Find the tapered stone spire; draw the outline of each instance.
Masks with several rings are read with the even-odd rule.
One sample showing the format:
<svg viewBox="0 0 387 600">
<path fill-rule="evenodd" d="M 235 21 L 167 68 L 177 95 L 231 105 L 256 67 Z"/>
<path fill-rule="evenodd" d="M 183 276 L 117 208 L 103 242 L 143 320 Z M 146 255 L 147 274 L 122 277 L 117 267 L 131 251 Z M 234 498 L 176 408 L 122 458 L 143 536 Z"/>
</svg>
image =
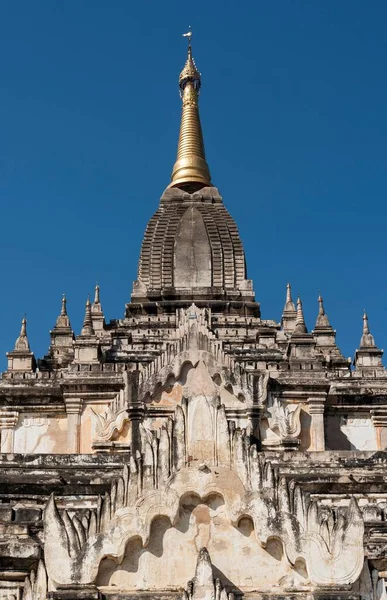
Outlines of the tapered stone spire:
<svg viewBox="0 0 387 600">
<path fill-rule="evenodd" d="M 90 299 L 89 296 L 86 302 L 85 315 L 83 325 L 81 332 L 81 336 L 92 336 L 95 334 L 92 321 L 91 310 L 91 306 Z"/>
<path fill-rule="evenodd" d="M 35 359 L 33 354 L 30 349 L 29 341 L 27 335 L 27 321 L 25 315 L 22 320 L 20 333 L 15 343 L 13 351 L 7 353 L 8 363 L 8 371 L 32 371 L 35 367 Z"/>
<path fill-rule="evenodd" d="M 67 312 L 67 300 L 65 294 L 63 294 L 61 304 L 61 310 L 59 316 L 58 315 L 56 322 L 54 330 L 55 329 L 61 329 L 65 328 L 67 329 L 71 329 L 70 321 Z"/>
<path fill-rule="evenodd" d="M 373 336 L 370 332 L 367 313 L 364 310 L 363 319 L 363 330 L 359 349 L 356 350 L 354 364 L 356 368 L 356 372 L 360 373 L 364 376 L 371 375 L 369 376 L 384 375 L 385 371 L 382 362 L 383 350 L 378 348 L 376 344 Z"/>
<path fill-rule="evenodd" d="M 61 309 L 56 321 L 54 328 L 50 332 L 51 341 L 48 353 L 40 363 L 49 365 L 49 368 L 57 368 L 66 366 L 74 359 L 74 350 L 73 345 L 74 337 L 74 333 L 71 327 L 70 320 L 67 311 L 67 300 L 65 294 L 63 294 L 61 304 Z"/>
<path fill-rule="evenodd" d="M 368 316 L 365 310 L 363 316 L 363 331 L 360 343 L 360 348 L 369 347 L 376 347 L 375 341 L 373 336 L 370 332 L 369 328 L 368 317 Z"/>
<path fill-rule="evenodd" d="M 94 305 L 100 304 L 100 288 L 98 284 L 96 284 L 95 289 Z"/>
<path fill-rule="evenodd" d="M 89 296 L 86 302 L 85 315 L 83 325 L 80 335 L 75 339 L 74 348 L 75 353 L 74 362 L 79 363 L 91 363 L 98 362 L 99 358 L 99 339 L 96 334 L 93 326 L 92 307 Z"/>
<path fill-rule="evenodd" d="M 295 325 L 293 332 L 292 332 L 289 340 L 288 349 L 289 358 L 296 361 L 303 360 L 315 360 L 315 351 L 316 343 L 312 334 L 308 333 L 305 321 L 301 299 L 298 296 L 297 303 L 297 311 Z"/>
<path fill-rule="evenodd" d="M 334 364 L 336 368 L 348 368 L 348 362 L 342 355 L 336 344 L 336 332 L 331 325 L 325 310 L 322 296 L 319 293 L 318 302 L 318 313 L 314 330 L 312 332 L 314 338 L 318 349 L 325 357 L 329 364 L 333 365 Z"/>
<path fill-rule="evenodd" d="M 67 316 L 67 302 L 65 294 L 63 294 L 61 306 L 61 316 Z"/>
<path fill-rule="evenodd" d="M 22 320 L 20 335 L 18 337 L 15 343 L 14 351 L 25 351 L 30 352 L 30 347 L 27 335 L 27 331 L 26 327 L 27 321 L 25 315 Z"/>
<path fill-rule="evenodd" d="M 292 310 L 295 311 L 295 307 L 294 303 L 292 299 L 291 292 L 291 286 L 289 282 L 287 285 L 286 297 L 286 301 L 285 304 L 284 311 L 288 311 Z"/>
<path fill-rule="evenodd" d="M 198 106 L 199 94 L 201 86 L 201 76 L 192 57 L 191 36 L 191 31 L 189 35 L 188 56 L 185 65 L 179 77 L 179 87 L 182 100 L 182 114 L 177 154 L 177 159 L 174 165 L 171 180 L 170 187 L 188 187 L 197 184 L 204 186 L 211 186 L 211 179 L 209 169 L 206 161 L 203 138 Z"/>
<path fill-rule="evenodd" d="M 295 335 L 306 334 L 307 332 L 307 328 L 305 322 L 302 304 L 302 302 L 300 298 L 298 298 L 297 303 L 297 313 L 295 326 L 293 334 Z"/>
<path fill-rule="evenodd" d="M 95 294 L 94 301 L 91 306 L 91 311 L 92 323 L 95 334 L 98 336 L 102 335 L 104 331 L 105 320 L 100 299 L 100 286 L 96 283 L 95 290 Z"/>
<path fill-rule="evenodd" d="M 329 321 L 328 317 L 325 312 L 322 295 L 320 294 L 318 298 L 319 309 L 316 321 L 315 329 L 324 328 L 324 329 L 329 328 L 331 328 L 331 325 Z"/>
<path fill-rule="evenodd" d="M 292 299 L 291 290 L 291 286 L 288 282 L 286 293 L 286 299 L 281 321 L 282 328 L 285 332 L 290 333 L 294 330 L 296 319 L 297 314 L 294 303 Z"/>
</svg>

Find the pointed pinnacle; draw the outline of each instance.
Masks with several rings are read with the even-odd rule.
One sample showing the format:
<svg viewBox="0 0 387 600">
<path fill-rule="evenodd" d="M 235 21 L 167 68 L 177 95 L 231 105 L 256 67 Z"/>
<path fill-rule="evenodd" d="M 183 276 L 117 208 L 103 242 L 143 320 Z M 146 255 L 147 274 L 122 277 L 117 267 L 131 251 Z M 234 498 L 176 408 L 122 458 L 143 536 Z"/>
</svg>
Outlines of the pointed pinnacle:
<svg viewBox="0 0 387 600">
<path fill-rule="evenodd" d="M 15 343 L 14 351 L 15 350 L 19 350 L 30 352 L 30 348 L 28 339 L 27 334 L 26 324 L 27 324 L 26 316 L 24 316 L 21 323 L 21 327 L 20 334 Z"/>
<path fill-rule="evenodd" d="M 94 331 L 92 322 L 90 297 L 88 296 L 86 303 L 85 312 L 85 314 L 81 335 L 85 336 L 89 336 L 94 335 Z"/>
<path fill-rule="evenodd" d="M 325 315 L 325 312 L 323 303 L 323 299 L 320 293 L 318 298 L 319 308 L 319 315 Z"/>
<path fill-rule="evenodd" d="M 286 301 L 286 303 L 291 302 L 292 302 L 291 291 L 291 287 L 290 283 L 287 283 Z"/>
<path fill-rule="evenodd" d="M 360 345 L 361 349 L 363 347 L 376 347 L 376 346 L 373 335 L 370 333 L 367 313 L 364 310 L 363 319 L 363 334 L 361 338 Z"/>
<path fill-rule="evenodd" d="M 294 332 L 294 334 L 303 334 L 307 333 L 307 330 L 305 322 L 303 310 L 302 303 L 301 299 L 298 296 L 297 303 L 297 311 L 296 322 Z"/>
<path fill-rule="evenodd" d="M 284 306 L 284 311 L 291 311 L 295 312 L 296 309 L 295 308 L 292 298 L 291 291 L 291 287 L 290 283 L 287 283 L 286 297 L 285 308 Z"/>
<path fill-rule="evenodd" d="M 95 289 L 94 305 L 95 304 L 99 304 L 100 302 L 100 288 L 98 284 L 96 284 Z"/>
<path fill-rule="evenodd" d="M 26 321 L 26 316 L 25 314 L 22 320 L 21 327 L 20 336 L 26 336 L 27 334 L 26 329 L 27 319 Z"/>
<path fill-rule="evenodd" d="M 61 316 L 67 316 L 67 300 L 65 294 L 63 294 L 61 308 Z"/>
<path fill-rule="evenodd" d="M 365 310 L 364 309 L 363 320 L 363 334 L 368 334 L 370 333 L 369 330 L 368 316 Z"/>
<path fill-rule="evenodd" d="M 328 316 L 326 315 L 322 297 L 320 293 L 318 299 L 319 308 L 315 326 L 315 330 L 322 329 L 328 329 L 328 328 L 333 331 L 333 330 L 330 324 Z"/>
</svg>

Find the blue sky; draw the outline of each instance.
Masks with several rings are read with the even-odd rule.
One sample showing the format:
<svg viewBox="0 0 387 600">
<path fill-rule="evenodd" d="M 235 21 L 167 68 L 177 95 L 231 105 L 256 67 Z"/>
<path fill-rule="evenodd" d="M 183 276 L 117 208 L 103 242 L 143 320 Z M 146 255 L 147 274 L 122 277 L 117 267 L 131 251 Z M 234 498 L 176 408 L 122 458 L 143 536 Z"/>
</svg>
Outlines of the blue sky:
<svg viewBox="0 0 387 600">
<path fill-rule="evenodd" d="M 280 319 L 288 279 L 292 284 L 294 295 L 301 294 L 309 329 L 315 324 L 318 291 L 323 294 L 326 310 L 338 334 L 338 342 L 345 356 L 352 355 L 360 340 L 363 308 L 369 312 L 371 329 L 380 347 L 387 347 L 386 307 L 387 91 L 387 3 L 383 1 L 337 0 L 316 1 L 199 1 L 195 2 L 104 0 L 3 0 L 0 5 L 0 166 L 1 221 L 0 368 L 5 368 L 5 352 L 13 347 L 25 311 L 31 347 L 41 357 L 49 346 L 49 332 L 59 311 L 61 295 L 66 291 L 70 317 L 76 333 L 80 330 L 86 297 L 98 280 L 106 319 L 121 318 L 131 293 L 144 229 L 169 181 L 175 157 L 180 114 L 177 78 L 185 60 L 186 42 L 180 35 L 192 24 L 194 57 L 202 75 L 201 113 L 207 156 L 214 182 L 239 227 L 247 257 L 248 268 L 264 318 Z"/>
</svg>

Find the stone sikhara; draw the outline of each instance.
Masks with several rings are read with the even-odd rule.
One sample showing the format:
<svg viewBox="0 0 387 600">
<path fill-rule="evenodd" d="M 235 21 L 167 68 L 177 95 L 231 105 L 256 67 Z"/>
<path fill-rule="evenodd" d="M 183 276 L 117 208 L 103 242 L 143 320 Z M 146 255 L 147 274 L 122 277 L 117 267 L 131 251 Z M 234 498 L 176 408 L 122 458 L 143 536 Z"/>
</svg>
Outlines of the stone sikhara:
<svg viewBox="0 0 387 600">
<path fill-rule="evenodd" d="M 387 373 L 364 314 L 363 334 L 352 366 L 342 355 L 320 296 L 315 327 L 308 333 L 300 298 L 294 305 L 289 284 L 281 323 L 263 319 L 246 271 L 244 253 L 238 230 L 211 178 L 205 156 L 198 107 L 201 80 L 189 46 L 188 57 L 179 81 L 182 116 L 177 158 L 169 185 L 147 227 L 142 246 L 137 279 L 124 318 L 105 323 L 98 285 L 93 303 L 87 301 L 82 333 L 74 337 L 64 297 L 46 357 L 36 361 L 29 345 L 25 318 L 0 383 L 0 600 L 177 598 L 187 600 L 225 600 L 242 597 L 262 600 L 268 598 L 386 600 L 385 577 L 387 573 Z"/>
</svg>

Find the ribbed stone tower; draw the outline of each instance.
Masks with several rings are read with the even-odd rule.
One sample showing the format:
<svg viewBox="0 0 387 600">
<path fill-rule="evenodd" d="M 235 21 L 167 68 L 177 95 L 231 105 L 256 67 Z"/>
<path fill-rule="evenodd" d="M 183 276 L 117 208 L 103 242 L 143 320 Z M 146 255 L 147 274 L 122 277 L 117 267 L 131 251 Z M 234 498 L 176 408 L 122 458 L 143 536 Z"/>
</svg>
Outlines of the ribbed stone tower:
<svg viewBox="0 0 387 600">
<path fill-rule="evenodd" d="M 365 312 L 363 330 L 353 363 L 342 355 L 320 295 L 315 328 L 309 332 L 300 297 L 294 304 L 289 283 L 281 321 L 262 318 L 246 273 L 244 253 L 238 231 L 211 179 L 205 155 L 198 106 L 201 78 L 188 47 L 188 58 L 178 81 L 183 105 L 177 156 L 170 183 L 146 229 L 133 294 L 123 317 L 106 322 L 98 284 L 92 301 L 87 297 L 83 325 L 78 336 L 72 330 L 65 295 L 44 358 L 34 359 L 25 317 L 0 384 L 0 600 L 386 600 L 387 546 L 387 374 Z"/>
<path fill-rule="evenodd" d="M 247 280 L 244 252 L 236 224 L 228 212 L 218 191 L 211 183 L 209 169 L 205 156 L 204 144 L 198 106 L 201 78 L 192 56 L 192 48 L 189 44 L 187 60 L 179 78 L 179 87 L 182 100 L 182 114 L 177 156 L 173 169 L 171 182 L 161 198 L 158 210 L 148 223 L 142 246 L 137 279 L 133 287 L 132 302 L 159 302 L 175 300 L 182 306 L 192 302 L 232 301 L 241 303 L 252 302 L 254 298 L 251 281 Z"/>
</svg>

